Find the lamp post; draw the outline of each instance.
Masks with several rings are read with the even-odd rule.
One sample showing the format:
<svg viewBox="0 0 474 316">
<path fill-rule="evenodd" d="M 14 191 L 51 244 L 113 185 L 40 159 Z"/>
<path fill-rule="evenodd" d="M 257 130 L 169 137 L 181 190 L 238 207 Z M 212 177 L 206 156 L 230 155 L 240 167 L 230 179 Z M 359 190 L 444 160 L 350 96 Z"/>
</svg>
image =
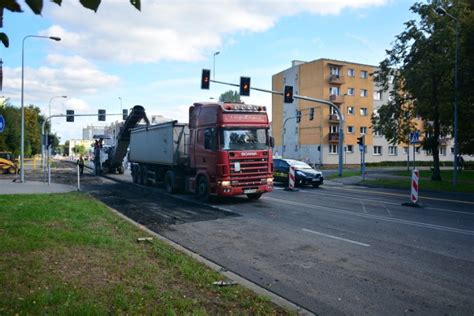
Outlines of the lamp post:
<svg viewBox="0 0 474 316">
<path fill-rule="evenodd" d="M 20 172 L 20 179 L 21 183 L 24 183 L 24 126 L 25 122 L 24 111 L 24 52 L 25 40 L 28 38 L 43 38 L 58 41 L 62 39 L 58 37 L 43 36 L 35 35 L 28 35 L 23 38 L 22 45 L 22 61 L 21 84 L 21 148 L 20 163 L 21 167 Z"/>
<path fill-rule="evenodd" d="M 117 98 L 120 100 L 120 110 L 121 108 L 120 112 L 122 112 L 122 98 L 120 97 Z"/>
<path fill-rule="evenodd" d="M 215 80 L 215 60 L 216 56 L 220 54 L 220 52 L 218 51 L 216 52 L 214 52 L 213 57 L 213 80 Z"/>
<path fill-rule="evenodd" d="M 45 149 L 46 147 L 45 140 L 46 142 L 45 135 L 42 135 L 43 139 L 42 140 L 42 166 L 43 174 L 45 171 L 45 154 L 46 150 Z M 51 104 L 53 99 L 60 98 L 67 98 L 67 96 L 63 96 L 54 96 L 50 98 L 48 107 L 49 111 L 49 113 L 48 117 L 51 117 Z M 49 131 L 49 135 L 51 132 L 51 126 L 50 124 Z M 49 160 L 49 155 L 48 158 Z"/>
<path fill-rule="evenodd" d="M 453 186 L 457 186 L 458 160 L 459 151 L 458 138 L 458 76 L 459 54 L 459 20 L 455 17 L 449 13 L 448 13 L 446 9 L 442 7 L 437 7 L 435 12 L 441 15 L 445 15 L 452 19 L 455 23 L 455 49 L 454 82 L 454 137 L 454 145 L 453 176 Z"/>
</svg>

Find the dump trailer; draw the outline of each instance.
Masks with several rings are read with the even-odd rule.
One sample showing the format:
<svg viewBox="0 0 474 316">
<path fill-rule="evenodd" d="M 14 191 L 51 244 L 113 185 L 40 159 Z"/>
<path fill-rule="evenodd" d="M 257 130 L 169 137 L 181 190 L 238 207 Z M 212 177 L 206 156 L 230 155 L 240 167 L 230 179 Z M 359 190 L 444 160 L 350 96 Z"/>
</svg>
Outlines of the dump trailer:
<svg viewBox="0 0 474 316">
<path fill-rule="evenodd" d="M 240 103 L 216 103 L 204 102 L 195 104 L 189 108 L 189 124 L 180 123 L 173 121 L 131 129 L 129 159 L 133 182 L 146 185 L 157 183 L 163 183 L 167 192 L 186 191 L 194 193 L 202 200 L 207 200 L 210 195 L 224 196 L 245 195 L 251 199 L 258 199 L 263 193 L 272 191 L 273 187 L 272 171 L 273 167 L 271 147 L 273 146 L 273 140 L 269 134 L 269 122 L 265 107 Z"/>
</svg>

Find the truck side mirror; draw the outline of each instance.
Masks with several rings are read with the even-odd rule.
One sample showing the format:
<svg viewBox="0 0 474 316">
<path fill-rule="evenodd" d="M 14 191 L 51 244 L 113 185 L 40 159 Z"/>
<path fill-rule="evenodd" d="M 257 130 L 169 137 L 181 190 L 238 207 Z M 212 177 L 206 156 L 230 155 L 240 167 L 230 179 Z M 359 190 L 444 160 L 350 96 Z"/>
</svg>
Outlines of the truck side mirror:
<svg viewBox="0 0 474 316">
<path fill-rule="evenodd" d="M 270 136 L 269 140 L 270 146 L 271 147 L 273 148 L 274 146 L 274 140 L 273 136 Z"/>
</svg>

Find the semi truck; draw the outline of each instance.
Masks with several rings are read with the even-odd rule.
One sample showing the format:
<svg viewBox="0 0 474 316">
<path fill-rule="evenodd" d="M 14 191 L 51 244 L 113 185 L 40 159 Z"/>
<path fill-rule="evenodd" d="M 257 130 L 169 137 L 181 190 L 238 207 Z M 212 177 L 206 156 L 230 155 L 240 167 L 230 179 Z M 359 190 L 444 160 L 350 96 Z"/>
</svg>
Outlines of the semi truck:
<svg viewBox="0 0 474 316">
<path fill-rule="evenodd" d="M 227 196 L 244 195 L 253 200 L 259 199 L 263 193 L 273 191 L 273 168 L 272 155 L 273 139 L 270 134 L 270 127 L 266 107 L 240 103 L 202 102 L 193 104 L 189 109 L 189 124 L 172 121 L 154 125 L 138 127 L 131 130 L 128 160 L 131 164 L 132 182 L 147 185 L 162 182 L 167 192 L 188 191 L 196 194 L 198 198 L 205 201 L 211 196 Z"/>
</svg>

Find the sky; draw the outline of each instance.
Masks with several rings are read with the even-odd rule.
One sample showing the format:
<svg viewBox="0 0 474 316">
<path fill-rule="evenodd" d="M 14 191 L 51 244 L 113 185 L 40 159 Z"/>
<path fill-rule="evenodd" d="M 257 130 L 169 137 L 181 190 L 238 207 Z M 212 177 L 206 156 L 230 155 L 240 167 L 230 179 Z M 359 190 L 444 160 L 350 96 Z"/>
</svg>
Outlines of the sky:
<svg viewBox="0 0 474 316">
<path fill-rule="evenodd" d="M 201 69 L 210 69 L 212 79 L 238 84 L 240 76 L 251 77 L 251 86 L 271 90 L 271 76 L 288 68 L 293 60 L 311 61 L 321 58 L 328 58 L 372 65 L 377 65 L 385 58 L 385 50 L 390 48 L 396 36 L 404 30 L 404 22 L 416 17 L 408 10 L 415 1 L 403 0 L 200 0 L 142 0 L 142 8 L 139 12 L 126 0 L 104 0 L 96 13 L 81 6 L 78 1 L 64 0 L 61 7 L 45 0 L 42 15 L 35 15 L 22 0 L 18 0 L 25 12 L 16 14 L 5 10 L 2 30 L 10 37 L 10 47 L 6 48 L 0 45 L 0 57 L 3 61 L 3 89 L 0 94 L 16 107 L 21 105 L 22 42 L 26 35 L 59 36 L 61 41 L 30 37 L 24 43 L 24 105 L 35 104 L 47 115 L 50 107 L 52 115 L 74 110 L 76 114 L 96 114 L 98 109 L 106 109 L 107 113 L 117 114 L 138 104 L 144 106 L 148 115 L 160 115 L 187 123 L 188 108 L 193 102 L 215 100 L 224 92 L 236 88 L 211 82 L 210 90 L 200 90 Z M 52 129 L 63 141 L 82 138 L 82 128 L 88 125 L 105 125 L 94 117 L 76 117 L 74 124 L 66 122 L 65 118 L 52 118 Z M 271 94 L 251 90 L 251 97 L 241 97 L 245 103 L 267 106 L 271 117 Z M 105 124 L 121 120 L 121 116 L 108 116 Z"/>
</svg>

